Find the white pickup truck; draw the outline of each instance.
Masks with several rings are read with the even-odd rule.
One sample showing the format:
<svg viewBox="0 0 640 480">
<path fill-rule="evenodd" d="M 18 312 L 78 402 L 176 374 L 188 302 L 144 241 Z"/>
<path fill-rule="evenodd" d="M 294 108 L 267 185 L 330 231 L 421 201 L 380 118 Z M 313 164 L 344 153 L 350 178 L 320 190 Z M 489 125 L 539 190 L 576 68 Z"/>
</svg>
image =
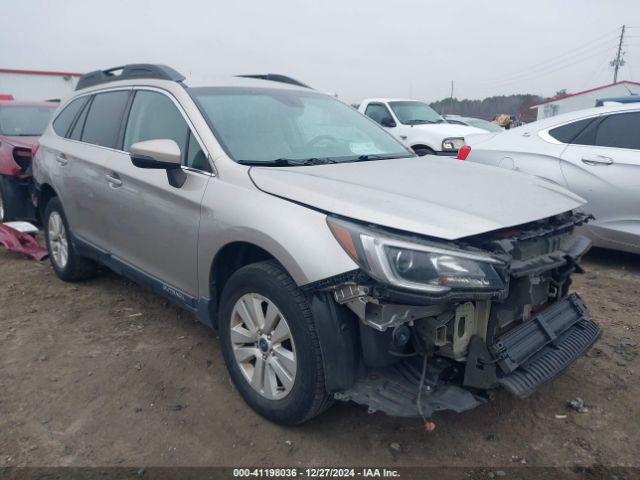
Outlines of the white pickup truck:
<svg viewBox="0 0 640 480">
<path fill-rule="evenodd" d="M 471 134 L 486 133 L 486 131 L 473 127 L 454 124 L 449 123 L 426 103 L 414 100 L 402 99 L 388 99 L 377 98 L 364 100 L 357 109 L 384 127 L 393 135 L 410 148 L 418 155 L 444 155 L 455 156 L 460 148 L 465 144 L 464 137 Z"/>
</svg>

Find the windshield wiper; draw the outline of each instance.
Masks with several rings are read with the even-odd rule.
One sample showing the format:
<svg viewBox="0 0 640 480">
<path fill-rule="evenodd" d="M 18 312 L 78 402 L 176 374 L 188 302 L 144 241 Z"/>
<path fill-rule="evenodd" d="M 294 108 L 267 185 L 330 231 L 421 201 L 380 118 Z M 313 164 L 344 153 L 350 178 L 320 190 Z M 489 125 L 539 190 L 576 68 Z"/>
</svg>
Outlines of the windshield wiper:
<svg viewBox="0 0 640 480">
<path fill-rule="evenodd" d="M 390 155 L 368 154 L 366 155 L 361 155 L 351 161 L 366 161 L 383 160 L 392 159 L 405 158 L 410 155 L 404 156 Z"/>
<path fill-rule="evenodd" d="M 272 160 L 263 161 L 251 160 L 238 160 L 237 163 L 254 166 L 301 166 L 320 165 L 332 163 L 337 163 L 336 161 L 330 158 L 320 158 L 312 157 L 314 158 L 298 159 L 280 158 Z"/>
<path fill-rule="evenodd" d="M 408 125 L 425 124 L 436 123 L 436 122 L 428 120 L 420 119 L 412 119 L 414 120 L 409 120 L 404 123 Z"/>
</svg>

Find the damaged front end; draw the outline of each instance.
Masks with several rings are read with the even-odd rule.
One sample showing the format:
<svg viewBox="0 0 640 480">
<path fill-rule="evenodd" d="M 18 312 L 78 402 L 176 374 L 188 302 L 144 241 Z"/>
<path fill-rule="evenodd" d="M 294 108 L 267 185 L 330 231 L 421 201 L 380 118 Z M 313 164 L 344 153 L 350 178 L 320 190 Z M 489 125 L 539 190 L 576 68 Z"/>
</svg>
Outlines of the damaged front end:
<svg viewBox="0 0 640 480">
<path fill-rule="evenodd" d="M 429 418 L 437 410 L 465 411 L 487 401 L 492 390 L 501 387 L 520 397 L 525 397 L 561 372 L 595 342 L 602 330 L 588 318 L 589 313 L 579 296 L 569 292 L 572 273 L 581 271 L 578 263 L 590 246 L 589 240 L 574 233 L 576 227 L 585 223 L 590 217 L 579 213 L 567 213 L 528 224 L 452 242 L 433 242 L 329 217 L 328 223 L 337 240 L 362 269 L 352 275 L 326 282 L 315 287 L 332 296 L 337 308 L 348 308 L 359 320 L 352 335 L 358 350 L 351 378 L 330 387 L 336 398 L 366 405 L 370 411 L 382 411 L 391 415 Z"/>
</svg>

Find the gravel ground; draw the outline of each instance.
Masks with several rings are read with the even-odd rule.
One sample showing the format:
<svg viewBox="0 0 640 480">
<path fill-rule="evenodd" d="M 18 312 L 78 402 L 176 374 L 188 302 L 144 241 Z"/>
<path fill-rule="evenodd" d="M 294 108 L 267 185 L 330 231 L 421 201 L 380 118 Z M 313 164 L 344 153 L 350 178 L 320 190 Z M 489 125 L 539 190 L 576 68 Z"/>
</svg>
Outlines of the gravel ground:
<svg viewBox="0 0 640 480">
<path fill-rule="evenodd" d="M 594 250 L 584 262 L 587 273 L 576 277 L 574 285 L 605 332 L 595 348 L 560 377 L 524 401 L 501 392 L 492 403 L 461 414 L 445 412 L 436 415 L 437 430 L 427 434 L 419 421 L 369 413 L 354 404 L 338 404 L 322 416 L 300 427 L 286 428 L 269 423 L 249 410 L 235 391 L 224 368 L 216 334 L 194 321 L 193 317 L 123 278 L 107 272 L 90 282 L 66 284 L 56 278 L 47 261 L 40 263 L 0 248 L 0 466 L 117 466 L 352 465 L 506 467 L 523 466 L 639 466 L 640 387 L 637 355 L 640 338 L 640 256 Z M 582 414 L 566 405 L 579 396 L 587 409 Z"/>
</svg>

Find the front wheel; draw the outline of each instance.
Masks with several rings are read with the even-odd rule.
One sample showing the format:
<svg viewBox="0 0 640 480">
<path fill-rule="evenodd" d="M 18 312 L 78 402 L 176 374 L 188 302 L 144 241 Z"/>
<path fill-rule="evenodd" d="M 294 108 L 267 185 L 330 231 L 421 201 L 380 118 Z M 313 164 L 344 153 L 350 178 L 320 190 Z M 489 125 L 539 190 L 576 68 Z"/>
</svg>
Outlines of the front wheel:
<svg viewBox="0 0 640 480">
<path fill-rule="evenodd" d="M 248 265 L 238 270 L 229 280 L 223 291 L 219 320 L 220 339 L 224 359 L 234 384 L 246 402 L 258 413 L 273 422 L 289 425 L 301 423 L 319 414 L 330 405 L 330 398 L 325 389 L 322 356 L 312 316 L 304 294 L 299 290 L 289 275 L 276 262 L 268 261 Z"/>
<path fill-rule="evenodd" d="M 428 147 L 417 147 L 413 148 L 414 153 L 419 156 L 431 155 L 435 155 L 435 151 Z"/>
</svg>

